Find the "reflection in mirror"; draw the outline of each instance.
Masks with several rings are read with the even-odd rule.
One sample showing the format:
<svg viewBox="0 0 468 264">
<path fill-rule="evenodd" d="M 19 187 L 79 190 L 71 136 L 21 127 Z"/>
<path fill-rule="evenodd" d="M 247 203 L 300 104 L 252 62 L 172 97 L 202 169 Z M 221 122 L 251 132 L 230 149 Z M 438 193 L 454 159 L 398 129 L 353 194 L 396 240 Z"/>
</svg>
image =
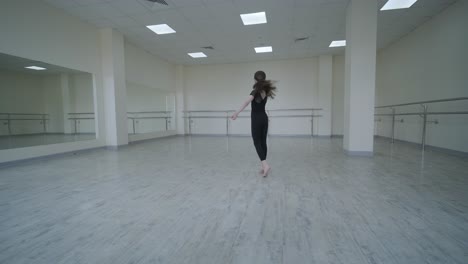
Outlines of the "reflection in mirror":
<svg viewBox="0 0 468 264">
<path fill-rule="evenodd" d="M 128 131 L 130 140 L 132 140 L 135 135 L 149 133 L 173 130 L 175 129 L 173 123 L 175 111 L 175 95 L 172 93 L 167 91 L 130 82 L 127 82 Z"/>
<path fill-rule="evenodd" d="M 94 101 L 93 92 L 93 79 L 92 74 L 31 60 L 0 53 L 0 149 L 6 149 L 87 140 L 95 139 Z"/>
</svg>

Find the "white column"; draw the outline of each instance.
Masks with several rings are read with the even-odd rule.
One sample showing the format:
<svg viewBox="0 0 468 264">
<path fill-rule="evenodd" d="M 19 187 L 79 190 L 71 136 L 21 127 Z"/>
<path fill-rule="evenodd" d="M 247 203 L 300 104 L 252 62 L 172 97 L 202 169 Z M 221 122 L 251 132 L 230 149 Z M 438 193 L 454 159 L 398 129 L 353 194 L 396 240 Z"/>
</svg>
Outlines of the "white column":
<svg viewBox="0 0 468 264">
<path fill-rule="evenodd" d="M 124 47 L 124 39 L 122 34 L 110 28 L 106 28 L 100 30 L 101 42 L 102 68 L 103 75 L 105 124 L 106 128 L 106 145 L 110 148 L 116 148 L 119 146 L 128 144 L 127 117 L 126 97 L 127 97 L 126 89 L 125 72 Z"/>
<path fill-rule="evenodd" d="M 176 72 L 176 118 L 177 130 L 177 134 L 183 135 L 186 134 L 185 125 L 185 119 L 182 117 L 186 114 L 183 112 L 185 109 L 185 99 L 184 94 L 185 96 L 184 71 L 184 66 L 182 65 L 177 65 Z"/>
<path fill-rule="evenodd" d="M 375 93 L 376 57 L 377 14 L 377 1 L 373 0 L 351 0 L 347 8 L 346 25 L 346 40 L 347 42 L 345 58 L 345 80 L 344 135 L 343 147 L 348 154 L 369 156 L 373 154 L 374 107 Z"/>
<path fill-rule="evenodd" d="M 322 117 L 318 118 L 318 136 L 331 136 L 332 124 L 331 114 L 332 102 L 332 73 L 333 59 L 332 55 L 324 55 L 319 57 L 318 91 L 319 107 L 324 109 L 315 113 L 322 115 Z"/>
<path fill-rule="evenodd" d="M 67 118 L 71 117 L 68 113 L 72 112 L 71 101 L 70 92 L 69 75 L 67 74 L 60 74 L 60 83 L 62 99 L 63 120 L 64 128 L 64 133 L 67 134 L 71 134 L 74 130 L 74 125 L 73 120 L 70 120 Z"/>
</svg>

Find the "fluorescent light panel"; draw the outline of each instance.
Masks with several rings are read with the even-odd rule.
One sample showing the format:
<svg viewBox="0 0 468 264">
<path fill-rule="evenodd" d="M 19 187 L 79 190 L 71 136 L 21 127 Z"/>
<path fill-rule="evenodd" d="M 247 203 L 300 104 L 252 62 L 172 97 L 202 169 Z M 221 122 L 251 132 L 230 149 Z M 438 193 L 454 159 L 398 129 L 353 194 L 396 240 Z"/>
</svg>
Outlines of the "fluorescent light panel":
<svg viewBox="0 0 468 264">
<path fill-rule="evenodd" d="M 240 15 L 244 25 L 248 25 L 261 24 L 267 23 L 266 14 L 265 12 L 260 12 L 256 13 L 242 14 Z"/>
<path fill-rule="evenodd" d="M 387 10 L 402 9 L 411 7 L 417 0 L 388 0 L 386 4 L 381 8 L 382 11 Z"/>
<path fill-rule="evenodd" d="M 42 67 L 36 66 L 28 66 L 24 68 L 35 70 L 45 70 L 47 69 Z"/>
<path fill-rule="evenodd" d="M 256 54 L 257 53 L 261 53 L 272 52 L 272 46 L 266 46 L 264 47 L 255 47 Z"/>
<path fill-rule="evenodd" d="M 337 41 L 332 41 L 329 47 L 341 47 L 346 46 L 346 40 L 335 40 Z"/>
<path fill-rule="evenodd" d="M 187 54 L 193 58 L 203 58 L 208 56 L 202 52 L 197 52 L 195 53 L 189 53 Z"/>
<path fill-rule="evenodd" d="M 160 24 L 156 25 L 148 25 L 147 28 L 148 28 L 154 32 L 159 35 L 166 34 L 176 33 L 176 31 L 166 24 Z"/>
</svg>

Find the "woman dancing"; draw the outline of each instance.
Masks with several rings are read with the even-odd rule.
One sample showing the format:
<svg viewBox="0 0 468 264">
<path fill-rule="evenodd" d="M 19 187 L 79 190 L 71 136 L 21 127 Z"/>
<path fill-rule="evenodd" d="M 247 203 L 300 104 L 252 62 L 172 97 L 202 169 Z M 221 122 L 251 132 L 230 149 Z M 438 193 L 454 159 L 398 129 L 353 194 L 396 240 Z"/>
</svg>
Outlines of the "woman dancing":
<svg viewBox="0 0 468 264">
<path fill-rule="evenodd" d="M 265 111 L 265 107 L 268 97 L 274 99 L 276 88 L 271 80 L 266 80 L 266 74 L 262 71 L 257 71 L 254 75 L 255 83 L 253 86 L 253 90 L 246 101 L 242 105 L 240 109 L 231 116 L 232 120 L 236 120 L 240 112 L 242 112 L 249 103 L 251 103 L 251 132 L 255 148 L 260 159 L 262 168 L 261 173 L 265 178 L 271 169 L 270 165 L 266 162 L 267 152 L 268 117 Z"/>
</svg>

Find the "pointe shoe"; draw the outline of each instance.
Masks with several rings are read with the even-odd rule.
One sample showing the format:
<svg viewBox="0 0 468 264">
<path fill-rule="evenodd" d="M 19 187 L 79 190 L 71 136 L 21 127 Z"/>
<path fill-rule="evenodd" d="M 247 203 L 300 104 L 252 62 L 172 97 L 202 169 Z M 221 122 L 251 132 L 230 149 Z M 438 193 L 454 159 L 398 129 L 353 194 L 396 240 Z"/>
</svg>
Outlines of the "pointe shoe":
<svg viewBox="0 0 468 264">
<path fill-rule="evenodd" d="M 264 169 L 263 176 L 263 177 L 267 177 L 269 172 L 271 171 L 271 167 L 268 167 L 265 171 Z"/>
</svg>

